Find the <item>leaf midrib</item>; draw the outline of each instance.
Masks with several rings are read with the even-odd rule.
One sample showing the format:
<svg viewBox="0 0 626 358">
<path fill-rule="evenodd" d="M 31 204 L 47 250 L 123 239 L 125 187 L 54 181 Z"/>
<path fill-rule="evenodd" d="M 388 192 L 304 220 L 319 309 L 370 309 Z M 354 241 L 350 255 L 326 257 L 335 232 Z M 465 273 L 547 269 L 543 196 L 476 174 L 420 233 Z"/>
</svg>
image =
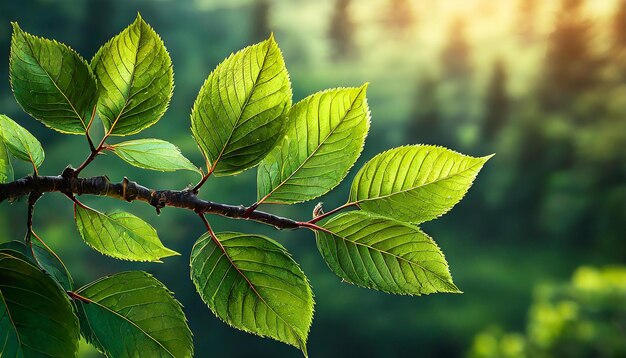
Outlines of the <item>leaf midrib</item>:
<svg viewBox="0 0 626 358">
<path fill-rule="evenodd" d="M 53 80 L 51 76 L 48 72 L 43 66 L 39 60 L 35 55 L 35 53 L 30 42 L 23 32 L 22 35 L 26 42 L 33 57 L 39 66 L 44 72 L 49 79 L 55 87 L 62 95 L 66 101 L 70 106 L 72 110 L 77 117 L 81 123 L 84 129 L 87 130 L 86 125 L 84 120 L 77 111 L 69 99 L 61 89 L 60 89 L 55 80 Z"/>
<path fill-rule="evenodd" d="M 149 333 L 144 330 L 131 320 L 97 301 L 92 300 L 87 297 L 90 304 L 94 304 L 103 309 L 122 319 L 130 324 L 142 333 L 148 338 L 153 341 L 159 346 L 167 353 L 173 358 L 176 357 L 164 346 L 155 338 L 150 335 Z M 82 288 L 75 292 L 79 294 L 85 289 Z M 85 314 L 87 321 L 92 325 L 87 314 Z M 95 337 L 99 342 L 99 340 L 93 331 Z"/>
<path fill-rule="evenodd" d="M 15 332 L 19 347 L 23 354 L 22 344 L 19 332 L 15 323 L 12 317 L 7 303 L 0 289 L 0 301 L 2 301 L 6 311 L 8 319 L 12 326 Z"/>
<path fill-rule="evenodd" d="M 339 122 L 325 137 L 316 147 L 296 169 L 286 178 L 277 186 L 268 193 L 263 199 L 268 199 L 274 192 L 280 188 L 294 176 L 320 149 L 330 137 L 344 122 L 348 115 L 353 109 L 354 104 L 359 96 L 360 96 L 364 88 L 362 87 L 351 102 L 350 107 L 346 112 Z"/>
<path fill-rule="evenodd" d="M 278 317 L 293 334 L 294 336 L 300 343 L 302 345 L 302 342 L 298 333 L 281 315 L 276 312 L 272 306 L 268 304 L 264 297 L 260 294 L 254 285 L 247 277 L 237 266 L 232 259 L 228 254 L 226 249 L 216 236 L 211 235 L 211 240 L 213 240 L 222 251 L 231 264 L 236 270 L 246 281 L 249 286 L 262 302 Z M 304 348 L 303 345 L 299 348 Z M 255 320 L 256 323 L 256 317 Z"/>
<path fill-rule="evenodd" d="M 415 186 L 395 192 L 391 193 L 370 198 L 367 198 L 353 201 L 354 204 L 359 204 L 363 202 L 385 199 L 396 195 L 403 194 L 408 192 L 426 187 L 437 183 L 441 181 L 450 179 L 462 174 L 467 171 L 475 169 L 478 166 L 485 163 L 478 162 L 464 169 L 453 174 L 442 177 L 427 183 L 421 185 Z M 481 159 L 479 158 L 469 158 L 472 159 Z"/>
<path fill-rule="evenodd" d="M 449 282 L 438 274 L 416 262 L 411 261 L 404 258 L 396 255 L 392 253 L 385 251 L 363 243 L 351 240 L 337 233 L 328 230 L 327 233 L 329 233 L 333 236 L 339 237 L 341 239 L 345 241 L 350 242 L 358 246 L 362 246 L 369 249 L 376 251 L 384 255 L 388 255 L 393 257 L 410 265 L 414 265 L 426 272 L 428 272 L 434 276 L 442 282 L 452 290 L 458 291 L 458 287 L 454 285 L 451 286 Z"/>
<path fill-rule="evenodd" d="M 233 136 L 238 127 L 238 125 L 257 85 L 266 63 L 271 47 L 271 43 L 268 42 L 267 49 L 265 53 L 258 73 L 255 80 L 252 85 L 252 87 L 247 95 L 245 100 L 241 107 L 240 113 L 238 114 L 237 118 L 233 124 L 231 131 L 218 156 L 212 164 L 208 170 L 211 172 L 215 171 L 216 168 L 219 161 L 223 155 L 227 147 L 228 147 Z M 219 73 L 214 74 L 220 79 L 219 78 Z"/>
</svg>

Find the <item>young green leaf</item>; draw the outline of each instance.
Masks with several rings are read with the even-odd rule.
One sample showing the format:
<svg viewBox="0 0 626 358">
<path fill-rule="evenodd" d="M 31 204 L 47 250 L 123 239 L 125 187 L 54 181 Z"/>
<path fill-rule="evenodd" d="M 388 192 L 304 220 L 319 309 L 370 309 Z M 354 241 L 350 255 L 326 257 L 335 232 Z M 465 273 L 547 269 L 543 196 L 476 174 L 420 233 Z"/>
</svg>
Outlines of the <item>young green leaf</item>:
<svg viewBox="0 0 626 358">
<path fill-rule="evenodd" d="M 282 139 L 278 141 L 276 146 L 261 163 L 258 169 L 258 197 L 262 202 L 271 197 L 267 202 L 290 204 L 311 200 L 328 192 L 342 181 L 361 153 L 368 130 L 370 117 L 366 97 L 367 84 L 359 88 L 334 89 L 311 95 L 295 105 L 289 113 L 287 129 Z"/>
<path fill-rule="evenodd" d="M 366 164 L 357 174 L 352 184 L 349 202 L 356 202 L 362 210 L 409 222 L 420 223 L 434 219 L 444 214 L 460 201 L 469 189 L 478 173 L 490 156 L 478 158 L 463 155 L 441 147 L 422 145 L 416 145 L 392 149 L 376 156 Z"/>
<path fill-rule="evenodd" d="M 21 160 L 31 162 L 36 169 L 43 163 L 45 156 L 43 149 L 40 143 L 32 134 L 5 115 L 0 114 L 0 136 L 12 155 Z"/>
<path fill-rule="evenodd" d="M 105 129 L 113 135 L 121 136 L 134 134 L 156 123 L 162 116 L 167 108 L 172 95 L 173 87 L 173 73 L 171 59 L 161 39 L 155 31 L 138 15 L 135 21 L 128 27 L 100 48 L 91 62 L 91 66 L 98 80 L 100 92 L 98 103 L 98 112 L 104 123 Z"/>
<path fill-rule="evenodd" d="M 191 256 L 191 277 L 200 295 L 216 316 L 235 328 L 264 337 L 269 337 L 299 348 L 306 354 L 306 341 L 312 320 L 314 303 L 311 289 L 305 276 L 298 265 L 281 245 L 263 236 L 228 232 L 217 234 L 217 239 L 206 233 L 194 245 Z"/>
<path fill-rule="evenodd" d="M 140 139 L 120 143 L 112 146 L 115 154 L 125 161 L 134 166 L 145 169 L 168 172 L 179 170 L 189 170 L 199 172 L 199 169 L 192 164 L 188 159 L 184 157 L 176 146 L 166 141 L 155 139 Z"/>
<path fill-rule="evenodd" d="M 150 261 L 157 262 L 162 258 L 180 254 L 163 246 L 154 228 L 144 221 L 130 213 L 120 212 L 109 214 L 99 212 L 90 208 L 75 204 L 75 217 L 78 230 L 87 244 L 101 253 L 115 258 L 133 261 Z"/>
<path fill-rule="evenodd" d="M 14 172 L 12 164 L 10 158 L 10 154 L 8 149 L 4 143 L 0 133 L 0 184 L 10 182 L 14 180 Z"/>
<path fill-rule="evenodd" d="M 54 280 L 18 255 L 12 255 L 6 252 L 0 252 L 0 339 L 3 357 L 38 357 L 42 356 L 63 358 L 76 356 L 79 338 L 79 326 L 77 317 L 73 313 L 72 306 L 66 294 Z"/>
<path fill-rule="evenodd" d="M 59 132 L 73 134 L 85 134 L 93 110 L 97 100 L 97 87 L 95 78 L 86 61 L 72 49 L 67 46 L 56 41 L 40 38 L 25 32 L 14 22 L 9 66 L 10 70 L 10 81 L 16 99 L 26 112 L 47 126 Z"/>
<path fill-rule="evenodd" d="M 346 281 L 359 286 L 396 294 L 420 295 L 440 292 L 461 293 L 453 283 L 445 257 L 433 240 L 418 228 L 392 219 L 381 217 L 358 211 L 353 211 L 335 217 L 323 224 L 324 231 L 316 231 L 317 245 L 319 250 L 332 271 Z"/>
<path fill-rule="evenodd" d="M 79 289 L 76 293 L 90 301 L 89 303 L 77 301 L 82 334 L 88 341 L 109 357 L 167 357 L 184 358 L 193 356 L 192 336 L 180 304 L 163 284 L 148 273 L 137 271 L 131 271 L 117 274 L 100 279 Z"/>
<path fill-rule="evenodd" d="M 0 251 L 10 250 L 20 253 L 26 257 L 29 263 L 39 267 L 57 281 L 64 289 L 69 291 L 73 289 L 73 280 L 68 270 L 60 259 L 46 248 L 38 245 L 33 242 L 31 247 L 26 245 L 20 241 L 11 241 L 6 243 L 0 244 Z"/>
<path fill-rule="evenodd" d="M 212 72 L 203 85 L 193 107 L 191 118 L 191 127 L 194 137 L 210 166 L 209 171 L 219 175 L 232 175 L 243 171 L 257 164 L 271 150 L 280 134 L 285 120 L 285 116 L 291 105 L 291 85 L 281 52 L 273 37 L 269 39 L 244 49 L 229 57 Z"/>
</svg>

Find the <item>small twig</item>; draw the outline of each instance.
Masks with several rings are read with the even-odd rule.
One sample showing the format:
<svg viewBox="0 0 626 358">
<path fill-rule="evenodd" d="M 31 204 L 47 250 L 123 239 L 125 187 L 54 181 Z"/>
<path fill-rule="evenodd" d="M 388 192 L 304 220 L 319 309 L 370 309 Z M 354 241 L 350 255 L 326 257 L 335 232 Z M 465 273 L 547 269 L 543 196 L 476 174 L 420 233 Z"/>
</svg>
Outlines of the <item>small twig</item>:
<svg viewBox="0 0 626 358">
<path fill-rule="evenodd" d="M 30 193 L 28 200 L 27 223 L 27 231 L 25 236 L 25 240 L 30 246 L 31 235 L 32 231 L 33 223 L 34 208 L 36 203 L 43 194 L 35 191 Z"/>
<path fill-rule="evenodd" d="M 320 215 L 308 221 L 308 223 L 314 224 L 335 213 L 346 208 L 357 205 L 357 202 L 349 202 L 336 208 L 326 213 Z"/>
</svg>

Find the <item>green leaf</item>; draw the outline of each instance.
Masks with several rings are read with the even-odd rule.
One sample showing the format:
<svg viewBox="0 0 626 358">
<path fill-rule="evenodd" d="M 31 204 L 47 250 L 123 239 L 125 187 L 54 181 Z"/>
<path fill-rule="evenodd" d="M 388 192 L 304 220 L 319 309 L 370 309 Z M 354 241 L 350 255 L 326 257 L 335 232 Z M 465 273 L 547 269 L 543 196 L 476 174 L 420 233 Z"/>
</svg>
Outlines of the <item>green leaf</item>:
<svg viewBox="0 0 626 358">
<path fill-rule="evenodd" d="M 129 141 L 113 145 L 114 153 L 122 159 L 132 165 L 140 168 L 167 172 L 179 170 L 189 170 L 199 172 L 199 169 L 192 164 L 188 159 L 184 157 L 176 146 L 166 141 L 155 139 L 141 139 L 137 140 Z"/>
<path fill-rule="evenodd" d="M 239 173 L 259 163 L 272 148 L 280 134 L 285 120 L 285 116 L 291 105 L 291 85 L 281 52 L 272 36 L 270 39 L 244 49 L 229 57 L 212 72 L 203 85 L 193 107 L 191 118 L 192 130 L 195 139 L 210 166 L 209 171 L 219 175 L 230 175 Z"/>
<path fill-rule="evenodd" d="M 353 180 L 349 201 L 357 203 L 362 210 L 408 222 L 419 223 L 431 220 L 444 214 L 460 201 L 469 189 L 478 173 L 490 156 L 479 158 L 470 157 L 441 147 L 422 145 L 415 145 L 397 148 L 381 153 L 365 164 Z"/>
<path fill-rule="evenodd" d="M 104 123 L 105 129 L 113 135 L 131 135 L 155 124 L 162 116 L 167 108 L 172 95 L 173 87 L 173 73 L 171 59 L 161 39 L 155 31 L 138 15 L 135 21 L 128 27 L 100 48 L 91 62 L 91 66 L 98 80 L 100 91 L 98 102 L 98 112 Z"/>
<path fill-rule="evenodd" d="M 361 153 L 369 127 L 369 111 L 366 98 L 366 84 L 360 88 L 334 89 L 315 94 L 294 105 L 288 116 L 288 126 L 283 138 L 279 140 L 276 146 L 261 163 L 258 169 L 258 198 L 262 201 L 271 197 L 267 202 L 290 204 L 311 200 L 328 192 L 342 181 Z"/>
<path fill-rule="evenodd" d="M 2 347 L 2 357 L 56 357 L 63 358 L 76 356 L 78 347 L 79 335 L 78 318 L 73 314 L 72 306 L 66 294 L 54 280 L 31 264 L 20 258 L 4 252 L 0 252 L 0 340 Z"/>
<path fill-rule="evenodd" d="M 102 278 L 80 289 L 76 293 L 90 301 L 89 303 L 77 301 L 82 334 L 88 341 L 109 357 L 173 357 L 180 358 L 193 356 L 192 336 L 180 304 L 162 283 L 147 273 L 139 271 L 131 271 Z"/>
<path fill-rule="evenodd" d="M 154 228 L 144 221 L 130 213 L 120 212 L 110 214 L 102 213 L 87 207 L 75 205 L 75 215 L 78 231 L 89 246 L 101 253 L 115 258 L 133 261 L 151 261 L 158 262 L 162 258 L 180 254 L 163 246 Z"/>
<path fill-rule="evenodd" d="M 445 257 L 433 240 L 418 228 L 392 219 L 381 217 L 358 211 L 353 211 L 335 217 L 322 225 L 325 230 L 316 232 L 317 244 L 319 250 L 332 271 L 346 281 L 359 286 L 396 294 L 420 295 L 440 292 L 461 293 L 453 283 Z"/>
<path fill-rule="evenodd" d="M 6 243 L 0 244 L 0 251 L 10 250 L 18 252 L 26 257 L 29 263 L 39 267 L 51 276 L 66 290 L 71 291 L 73 288 L 73 280 L 69 272 L 66 267 L 60 259 L 46 248 L 38 245 L 33 242 L 32 247 L 27 245 L 20 241 L 11 241 Z"/>
<path fill-rule="evenodd" d="M 191 256 L 191 277 L 200 295 L 216 316 L 235 328 L 264 337 L 269 337 L 299 348 L 306 354 L 306 341 L 312 320 L 314 303 L 311 289 L 305 276 L 298 265 L 281 245 L 266 237 L 229 232 L 217 234 L 219 241 L 213 239 L 208 233 L 202 236 L 194 245 Z"/>
<path fill-rule="evenodd" d="M 47 126 L 59 132 L 73 134 L 84 134 L 86 129 L 97 99 L 97 87 L 95 78 L 87 63 L 82 57 L 69 47 L 56 41 L 37 37 L 23 31 L 17 23 L 13 23 L 13 34 L 11 44 L 10 65 L 10 80 L 15 97 L 18 102 L 27 113 Z"/>
<path fill-rule="evenodd" d="M 6 116 L 1 114 L 0 115 L 0 136 L 12 155 L 21 160 L 31 162 L 36 169 L 43 163 L 45 156 L 43 149 L 39 141 L 28 131 Z"/>
<path fill-rule="evenodd" d="M 10 153 L 8 149 L 4 143 L 0 133 L 0 184 L 10 182 L 14 180 L 14 172 L 12 164 L 10 158 Z"/>
</svg>

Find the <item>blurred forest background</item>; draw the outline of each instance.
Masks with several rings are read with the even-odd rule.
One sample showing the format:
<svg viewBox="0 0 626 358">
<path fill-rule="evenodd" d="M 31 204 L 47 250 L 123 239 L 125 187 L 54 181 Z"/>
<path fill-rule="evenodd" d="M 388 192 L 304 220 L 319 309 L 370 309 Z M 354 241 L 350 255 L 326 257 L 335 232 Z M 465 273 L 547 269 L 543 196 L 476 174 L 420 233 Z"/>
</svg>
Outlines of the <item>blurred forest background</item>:
<svg viewBox="0 0 626 358">
<path fill-rule="evenodd" d="M 316 292 L 316 313 L 308 345 L 311 357 L 552 357 L 611 357 L 626 356 L 626 272 L 618 266 L 626 262 L 626 0 L 593 0 L 228 0 L 84 0 L 0 0 L 0 110 L 33 132 L 42 142 L 48 156 L 40 172 L 57 175 L 68 163 L 77 166 L 89 152 L 83 137 L 61 135 L 45 128 L 20 110 L 12 95 L 7 77 L 11 21 L 18 21 L 23 30 L 69 44 L 89 60 L 102 44 L 132 22 L 138 10 L 163 38 L 173 58 L 176 87 L 170 109 L 158 124 L 139 135 L 173 141 L 197 164 L 203 163 L 189 131 L 189 113 L 199 88 L 212 69 L 229 54 L 275 33 L 291 74 L 295 101 L 323 88 L 371 83 L 369 95 L 373 124 L 359 166 L 379 151 L 409 143 L 439 144 L 475 156 L 497 153 L 484 169 L 464 201 L 443 218 L 423 225 L 443 249 L 463 295 L 393 296 L 340 283 L 319 258 L 311 232 L 277 232 L 262 225 L 211 217 L 216 229 L 263 233 L 282 242 L 302 265 Z M 195 293 L 188 272 L 188 256 L 192 245 L 204 228 L 192 213 L 167 208 L 159 218 L 149 206 L 91 197 L 83 199 L 98 210 L 125 209 L 143 217 L 159 230 L 163 242 L 183 255 L 166 259 L 164 264 L 137 264 L 112 260 L 87 248 L 74 227 L 71 203 L 60 195 L 46 195 L 38 204 L 34 230 L 65 260 L 79 285 L 121 270 L 142 269 L 152 272 L 169 287 L 183 304 L 193 332 L 197 357 L 296 357 L 301 354 L 293 348 L 233 330 L 215 318 Z M 200 179 L 190 173 L 163 174 L 137 170 L 110 156 L 100 156 L 84 175 L 108 174 L 116 182 L 125 176 L 151 187 L 181 188 Z M 255 170 L 232 178 L 212 178 L 201 194 L 205 199 L 249 205 L 255 201 Z M 19 239 L 25 234 L 26 203 L 0 206 L 0 241 Z M 308 219 L 315 202 L 292 207 L 262 207 L 279 214 Z M 345 202 L 354 169 L 344 184 L 321 200 L 328 209 Z M 16 176 L 29 174 L 27 166 L 16 163 Z M 99 356 L 85 347 L 83 357 Z"/>
</svg>

